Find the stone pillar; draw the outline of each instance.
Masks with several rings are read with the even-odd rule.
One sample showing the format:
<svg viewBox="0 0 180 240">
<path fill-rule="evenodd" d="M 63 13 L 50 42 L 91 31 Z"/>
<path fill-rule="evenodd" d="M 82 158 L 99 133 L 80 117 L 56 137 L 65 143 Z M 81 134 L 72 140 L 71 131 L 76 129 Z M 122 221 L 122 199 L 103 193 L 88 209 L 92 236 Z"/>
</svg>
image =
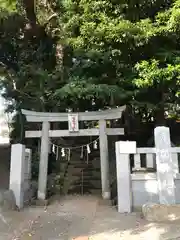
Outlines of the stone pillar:
<svg viewBox="0 0 180 240">
<path fill-rule="evenodd" d="M 106 121 L 104 120 L 99 120 L 99 124 L 100 144 L 100 157 L 101 175 L 101 179 L 102 191 L 102 195 L 103 199 L 110 199 L 110 191 L 109 166 L 108 146 L 108 141 L 106 131 Z"/>
<path fill-rule="evenodd" d="M 176 177 L 176 176 L 179 172 L 179 168 L 178 157 L 178 153 L 172 153 L 171 156 L 172 156 L 172 160 L 173 166 L 172 165 L 173 173 L 174 177 Z"/>
<path fill-rule="evenodd" d="M 116 159 L 117 179 L 117 186 L 118 206 L 118 212 L 121 213 L 130 213 L 132 210 L 132 196 L 131 181 L 130 162 L 129 155 L 131 154 L 135 154 L 136 152 L 136 142 L 132 142 L 126 141 L 128 142 L 118 141 L 120 142 L 116 142 Z"/>
<path fill-rule="evenodd" d="M 159 198 L 160 204 L 175 204 L 175 185 L 174 181 L 173 164 L 172 160 L 171 151 L 170 133 L 169 128 L 165 127 L 156 127 L 154 133 L 155 141 L 156 155 L 157 175 L 158 184 L 159 192 Z"/>
<path fill-rule="evenodd" d="M 29 188 L 30 190 L 31 176 L 31 166 L 32 154 L 32 150 L 30 149 L 25 149 L 25 164 L 24 179 L 24 189 L 25 201 L 28 201 L 29 195 L 28 197 Z"/>
<path fill-rule="evenodd" d="M 24 204 L 24 183 L 25 161 L 25 146 L 21 144 L 15 144 L 11 146 L 11 161 L 10 174 L 10 178 L 9 189 L 12 190 L 15 196 L 16 201 L 16 205 L 20 208 L 19 209 L 23 208 Z"/>
<path fill-rule="evenodd" d="M 31 179 L 31 168 L 32 154 L 32 150 L 27 148 L 25 150 L 25 175 L 27 175 L 27 179 Z"/>
<path fill-rule="evenodd" d="M 48 164 L 49 146 L 49 132 L 50 126 L 49 122 L 43 122 L 42 130 L 41 145 L 40 159 L 39 168 L 39 172 L 38 189 L 38 199 L 41 200 L 45 200 L 46 198 L 46 194 L 47 178 Z"/>
<path fill-rule="evenodd" d="M 155 164 L 154 155 L 153 153 L 147 153 L 146 156 L 146 167 L 149 168 L 153 168 L 154 169 L 155 168 Z"/>
</svg>

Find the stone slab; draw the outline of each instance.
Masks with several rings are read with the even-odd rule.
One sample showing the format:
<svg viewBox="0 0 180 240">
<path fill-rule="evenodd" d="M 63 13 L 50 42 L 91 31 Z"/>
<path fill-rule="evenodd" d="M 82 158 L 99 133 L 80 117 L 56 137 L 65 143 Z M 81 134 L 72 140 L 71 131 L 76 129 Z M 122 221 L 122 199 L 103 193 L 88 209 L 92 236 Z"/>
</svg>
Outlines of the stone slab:
<svg viewBox="0 0 180 240">
<path fill-rule="evenodd" d="M 167 221 L 171 222 L 180 220 L 180 204 L 176 205 L 172 205 L 154 204 L 144 204 L 142 208 L 142 212 L 144 217 L 147 221 L 158 222 L 167 222 Z"/>
<path fill-rule="evenodd" d="M 13 144 L 11 147 L 11 159 L 10 176 L 9 189 L 13 191 L 16 200 L 16 204 L 20 210 L 24 205 L 24 181 L 25 177 L 24 172 L 25 174 L 25 146 L 21 144 Z"/>
<path fill-rule="evenodd" d="M 130 213 L 132 209 L 132 199 L 131 182 L 130 167 L 129 154 L 121 154 L 120 150 L 120 146 L 122 142 L 116 142 L 116 146 L 115 144 L 116 150 L 116 163 L 117 181 L 117 185 L 118 205 L 118 212 L 121 213 Z M 131 147 L 131 142 L 128 142 L 130 145 Z"/>
<path fill-rule="evenodd" d="M 156 152 L 156 157 L 157 173 L 157 177 L 159 189 L 159 200 L 161 204 L 167 204 L 167 205 L 171 204 L 175 204 L 175 191 L 174 176 L 174 172 L 172 159 L 171 152 L 170 132 L 169 128 L 165 127 L 156 127 L 154 131 L 155 142 Z"/>
<path fill-rule="evenodd" d="M 119 141 L 119 149 L 121 154 L 136 154 L 137 150 L 136 141 Z"/>
</svg>

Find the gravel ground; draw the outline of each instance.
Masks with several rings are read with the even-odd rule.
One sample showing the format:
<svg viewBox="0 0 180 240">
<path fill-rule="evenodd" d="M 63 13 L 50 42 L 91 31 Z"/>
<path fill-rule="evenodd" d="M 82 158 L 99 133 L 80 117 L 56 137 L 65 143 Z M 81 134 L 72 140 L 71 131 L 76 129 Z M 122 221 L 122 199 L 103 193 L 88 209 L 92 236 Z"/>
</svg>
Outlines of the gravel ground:
<svg viewBox="0 0 180 240">
<path fill-rule="evenodd" d="M 0 240 L 26 240 L 30 239 L 35 240 L 100 240 L 153 240 L 180 240 L 180 222 L 168 224 L 169 223 L 150 223 L 141 218 L 140 214 L 136 213 L 128 214 L 118 214 L 115 208 L 108 206 L 101 205 L 98 198 L 90 196 L 69 196 L 65 198 L 57 200 L 46 209 L 42 207 L 31 207 L 21 212 L 13 212 L 0 215 Z"/>
</svg>

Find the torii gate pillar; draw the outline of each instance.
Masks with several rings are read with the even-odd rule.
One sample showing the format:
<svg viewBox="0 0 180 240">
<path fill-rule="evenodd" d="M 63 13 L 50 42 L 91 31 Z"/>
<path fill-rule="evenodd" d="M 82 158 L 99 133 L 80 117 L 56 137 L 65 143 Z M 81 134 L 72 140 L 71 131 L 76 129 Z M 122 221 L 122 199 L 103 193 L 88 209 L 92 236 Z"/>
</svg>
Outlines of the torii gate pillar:
<svg viewBox="0 0 180 240">
<path fill-rule="evenodd" d="M 38 199 L 41 200 L 45 200 L 46 198 L 46 194 L 47 178 L 48 164 L 49 146 L 50 142 L 49 141 L 49 135 L 50 123 L 48 122 L 43 122 L 42 128 L 41 145 L 40 161 L 39 166 L 39 171 L 38 188 Z"/>
<path fill-rule="evenodd" d="M 108 141 L 106 131 L 106 121 L 104 120 L 100 120 L 99 122 L 100 140 L 100 157 L 101 175 L 101 179 L 102 191 L 102 195 L 103 199 L 110 199 L 110 185 L 109 164 L 108 147 Z"/>
</svg>

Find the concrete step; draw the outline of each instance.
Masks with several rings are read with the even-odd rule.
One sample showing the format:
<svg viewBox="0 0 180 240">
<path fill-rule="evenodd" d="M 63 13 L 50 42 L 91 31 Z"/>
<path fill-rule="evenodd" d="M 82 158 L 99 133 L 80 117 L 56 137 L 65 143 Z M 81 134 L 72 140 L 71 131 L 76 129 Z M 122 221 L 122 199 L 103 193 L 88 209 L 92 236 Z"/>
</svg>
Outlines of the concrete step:
<svg viewBox="0 0 180 240">
<path fill-rule="evenodd" d="M 100 187 L 99 189 L 91 189 L 91 193 L 94 195 L 99 196 L 101 196 L 102 191 Z"/>
<path fill-rule="evenodd" d="M 92 189 L 85 187 L 82 188 L 82 186 L 77 186 L 75 187 L 69 188 L 68 193 L 69 194 L 76 193 L 80 193 L 85 194 L 86 193 L 93 194 L 94 193 L 94 189 Z M 96 193 L 99 193 L 100 191 L 100 189 L 96 189 Z"/>
<path fill-rule="evenodd" d="M 64 182 L 70 182 L 71 183 L 77 180 L 79 180 L 79 176 L 69 176 L 71 177 L 66 176 L 64 179 Z"/>
<path fill-rule="evenodd" d="M 70 165 L 73 166 L 75 168 L 84 168 L 85 169 L 90 167 L 93 168 L 93 166 L 90 162 L 90 164 L 85 164 L 87 163 L 83 164 L 85 163 L 81 163 L 74 165 Z"/>
<path fill-rule="evenodd" d="M 72 174 L 74 176 L 81 176 L 79 175 L 83 176 L 81 175 L 86 176 L 93 177 L 93 175 L 96 179 L 97 177 L 101 178 L 101 176 L 100 172 L 90 171 L 83 171 L 83 173 L 82 175 L 82 171 L 73 171 Z"/>
<path fill-rule="evenodd" d="M 82 195 L 87 194 L 91 194 L 91 191 L 86 189 L 82 190 L 83 189 L 71 189 L 69 190 L 68 190 L 67 194 L 81 194 Z"/>
<path fill-rule="evenodd" d="M 100 177 L 99 176 L 95 176 L 91 174 L 87 173 L 82 175 L 83 174 L 79 174 L 77 173 L 76 175 L 76 173 L 71 176 L 76 177 L 80 179 L 84 178 L 82 179 L 94 180 L 92 179 L 96 180 L 100 180 Z"/>
<path fill-rule="evenodd" d="M 96 189 L 97 188 L 101 188 L 101 182 L 100 181 L 92 180 L 84 180 L 83 183 L 83 185 L 87 185 L 92 187 Z M 82 185 L 82 181 L 80 180 L 76 180 L 78 181 L 75 181 L 71 184 L 74 185 Z"/>
<path fill-rule="evenodd" d="M 100 188 L 92 186 L 88 184 L 84 185 L 86 184 L 81 185 L 83 184 L 74 184 L 76 185 L 71 185 L 68 190 L 76 188 L 82 188 L 83 187 L 85 189 L 100 189 Z"/>
<path fill-rule="evenodd" d="M 83 158 L 80 158 L 80 156 L 76 158 L 71 159 L 70 163 L 71 161 L 72 163 L 75 162 L 86 162 L 86 158 L 87 160 L 86 156 L 85 154 Z M 90 155 L 89 153 L 89 161 L 96 161 L 100 162 L 100 157 L 99 156 L 97 157 L 92 156 L 92 152 Z"/>
<path fill-rule="evenodd" d="M 81 168 L 85 171 L 99 170 L 100 172 L 100 167 L 98 168 L 99 167 L 95 167 L 92 165 L 85 165 L 81 164 L 80 166 L 80 164 L 75 166 L 70 165 L 68 169 L 70 170 L 73 169 L 77 168 Z"/>
<path fill-rule="evenodd" d="M 80 193 L 83 191 L 83 193 L 87 193 L 94 194 L 98 195 L 101 194 L 101 179 L 100 166 L 100 162 L 99 158 L 93 159 L 89 158 L 89 161 L 87 165 L 87 162 L 83 160 L 85 159 L 80 159 L 74 160 L 69 162 L 69 164 L 66 175 L 65 174 L 64 183 L 62 190 L 63 194 L 72 193 Z M 82 169 L 83 171 L 83 190 L 82 188 Z M 67 166 L 67 161 L 65 165 L 65 162 L 63 165 Z"/>
<path fill-rule="evenodd" d="M 74 170 L 75 169 L 83 169 L 84 172 L 90 172 L 95 171 L 93 172 L 98 171 L 100 172 L 100 167 L 95 167 L 92 165 L 87 165 L 89 166 L 85 165 L 81 165 L 75 166 L 70 165 L 69 167 L 68 165 L 68 172 L 70 172 Z"/>
<path fill-rule="evenodd" d="M 96 168 L 89 166 L 90 167 L 82 168 L 83 170 L 83 172 L 98 172 L 96 171 L 100 172 L 100 168 Z"/>
<path fill-rule="evenodd" d="M 71 159 L 70 164 L 75 165 L 76 164 L 83 163 L 87 164 L 88 163 L 86 162 L 93 163 L 99 163 L 100 165 L 100 159 L 94 158 L 96 159 L 92 158 L 94 159 L 89 158 L 88 161 L 87 160 L 88 159 L 80 159 L 72 160 Z"/>
<path fill-rule="evenodd" d="M 98 184 L 101 183 L 101 179 L 100 178 L 86 177 L 84 176 L 83 178 L 79 177 L 78 179 L 78 176 L 75 180 L 75 177 L 73 182 L 83 181 L 82 180 L 82 178 L 84 182 L 90 182 L 94 184 Z"/>
<path fill-rule="evenodd" d="M 68 170 L 67 174 L 68 172 L 67 176 L 69 173 L 70 177 L 72 175 L 79 175 L 80 174 L 81 175 L 83 168 L 74 168 L 70 170 Z"/>
<path fill-rule="evenodd" d="M 101 182 L 101 180 L 100 176 L 85 175 L 81 176 L 83 175 L 73 175 L 74 179 L 76 178 L 77 179 L 82 179 L 83 177 L 84 182 L 86 180 L 90 181 L 94 181 Z M 68 178 L 69 177 L 65 178 L 68 179 Z"/>
<path fill-rule="evenodd" d="M 68 171 L 65 176 L 65 180 L 71 179 L 75 179 L 80 178 L 80 180 L 83 176 L 84 179 L 95 180 L 99 180 L 99 181 L 101 180 L 101 176 L 100 172 L 92 171 L 83 171 L 82 173 L 82 169 L 73 169 L 72 171 Z"/>
</svg>

